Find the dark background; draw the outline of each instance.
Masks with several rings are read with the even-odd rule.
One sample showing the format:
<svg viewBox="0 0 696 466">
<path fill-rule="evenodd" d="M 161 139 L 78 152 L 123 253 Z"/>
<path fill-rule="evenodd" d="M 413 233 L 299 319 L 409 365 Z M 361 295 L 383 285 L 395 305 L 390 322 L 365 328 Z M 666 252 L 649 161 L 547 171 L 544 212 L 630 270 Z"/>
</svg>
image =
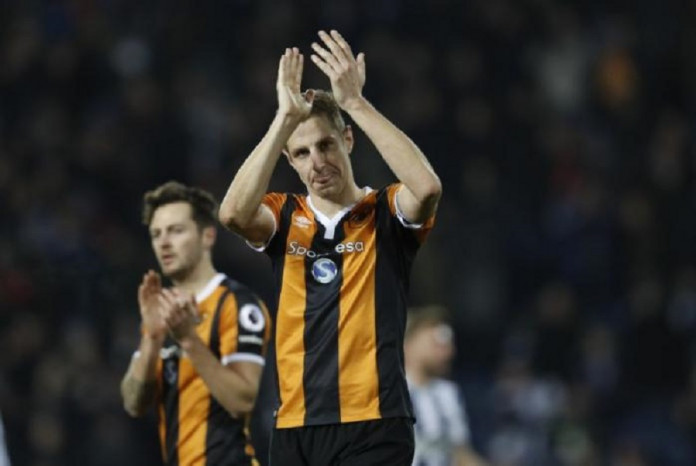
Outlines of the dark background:
<svg viewBox="0 0 696 466">
<path fill-rule="evenodd" d="M 172 178 L 201 186 L 221 198 L 237 168 L 269 126 L 274 110 L 277 61 L 286 46 L 298 46 L 307 54 L 319 28 L 337 28 L 367 60 L 366 96 L 421 146 L 443 181 L 444 193 L 435 228 L 413 271 L 412 303 L 448 305 L 454 316 L 459 351 L 452 375 L 465 392 L 475 447 L 498 465 L 696 465 L 696 151 L 696 1 L 409 0 L 303 1 L 206 0 L 202 1 L 0 1 L 0 403 L 12 464 L 156 464 L 159 458 L 154 417 L 130 421 L 120 406 L 118 384 L 138 340 L 137 283 L 143 272 L 155 265 L 145 228 L 139 224 L 142 192 Z M 269 262 L 232 234 L 221 231 L 215 255 L 218 268 L 255 289 L 272 305 L 274 301 Z M 379 187 L 395 179 L 360 131 L 353 159 L 358 184 Z M 257 408 L 255 439 L 264 462 L 272 402 L 269 382 Z M 275 190 L 302 189 L 283 159 L 270 186 Z M 328 82 L 307 59 L 304 87 L 328 87 Z"/>
</svg>

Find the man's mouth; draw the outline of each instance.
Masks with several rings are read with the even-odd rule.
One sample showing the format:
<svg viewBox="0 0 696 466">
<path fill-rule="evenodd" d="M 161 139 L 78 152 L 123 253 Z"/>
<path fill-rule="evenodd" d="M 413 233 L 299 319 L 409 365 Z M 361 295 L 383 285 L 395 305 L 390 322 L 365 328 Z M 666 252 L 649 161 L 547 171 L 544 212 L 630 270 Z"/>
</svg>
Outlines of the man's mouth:
<svg viewBox="0 0 696 466">
<path fill-rule="evenodd" d="M 323 184 L 327 182 L 332 178 L 332 174 L 330 173 L 326 174 L 323 174 L 314 178 L 314 181 L 318 183 Z"/>
</svg>

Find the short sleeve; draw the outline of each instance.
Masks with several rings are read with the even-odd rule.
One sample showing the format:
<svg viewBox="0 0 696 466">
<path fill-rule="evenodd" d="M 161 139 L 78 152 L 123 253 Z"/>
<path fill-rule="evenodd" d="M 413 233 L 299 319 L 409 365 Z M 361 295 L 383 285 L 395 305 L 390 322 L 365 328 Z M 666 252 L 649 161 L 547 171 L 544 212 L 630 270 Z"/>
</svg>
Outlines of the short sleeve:
<svg viewBox="0 0 696 466">
<path fill-rule="evenodd" d="M 273 193 L 267 193 L 262 199 L 261 205 L 266 208 L 272 213 L 275 225 L 274 226 L 274 231 L 265 243 L 253 243 L 249 241 L 246 241 L 247 245 L 258 252 L 264 252 L 277 232 L 280 224 L 280 214 L 283 206 L 287 199 L 287 194 L 271 192 Z"/>
<path fill-rule="evenodd" d="M 249 361 L 264 365 L 271 329 L 271 319 L 267 308 L 263 302 L 250 292 L 234 292 L 226 301 L 221 310 L 219 329 L 220 335 L 220 350 L 221 360 L 223 364 L 239 361 Z"/>
<path fill-rule="evenodd" d="M 398 205 L 397 194 L 404 186 L 403 183 L 395 183 L 390 185 L 386 189 L 390 213 L 397 219 L 402 227 L 412 231 L 420 243 L 423 243 L 429 234 L 433 227 L 435 222 L 435 215 L 430 216 L 424 223 L 417 224 L 410 222 L 404 217 Z"/>
<path fill-rule="evenodd" d="M 273 215 L 276 222 L 276 227 L 280 222 L 280 216 L 281 210 L 283 206 L 287 199 L 287 194 L 281 193 L 272 192 L 265 195 L 262 200 L 262 204 L 268 207 L 271 211 Z"/>
</svg>

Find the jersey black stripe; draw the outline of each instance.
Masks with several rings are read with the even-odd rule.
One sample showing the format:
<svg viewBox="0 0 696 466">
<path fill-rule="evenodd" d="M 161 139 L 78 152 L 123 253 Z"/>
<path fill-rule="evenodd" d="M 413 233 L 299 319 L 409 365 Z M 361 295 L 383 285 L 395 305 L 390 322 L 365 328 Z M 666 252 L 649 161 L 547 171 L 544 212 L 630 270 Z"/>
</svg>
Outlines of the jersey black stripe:
<svg viewBox="0 0 696 466">
<path fill-rule="evenodd" d="M 228 288 L 223 292 L 218 301 L 212 320 L 209 341 L 209 347 L 218 360 L 221 359 L 219 325 L 220 327 L 220 314 L 225 301 L 232 291 Z"/>
<path fill-rule="evenodd" d="M 254 305 L 260 310 L 264 319 L 265 317 L 259 298 L 247 287 L 231 279 L 226 279 L 225 284 L 234 291 L 237 303 L 238 319 L 238 336 L 253 336 L 257 338 L 255 342 L 248 341 L 244 341 L 238 338 L 237 349 L 237 353 L 248 353 L 262 355 L 263 343 L 266 327 L 271 323 L 267 322 L 259 331 L 253 331 L 241 324 L 239 320 L 239 314 L 246 305 Z"/>
<path fill-rule="evenodd" d="M 178 466 L 178 460 L 179 415 L 179 396 L 178 383 L 179 375 L 180 349 L 178 344 L 168 336 L 162 348 L 169 348 L 176 347 L 177 351 L 167 358 L 162 360 L 162 372 L 161 376 L 162 396 L 162 401 L 164 409 L 165 439 L 165 464 L 168 466 Z"/>
<path fill-rule="evenodd" d="M 341 225 L 336 227 L 335 238 L 330 240 L 324 239 L 325 227 L 317 222 L 318 228 L 309 249 L 317 253 L 317 257 L 305 256 L 306 302 L 304 340 L 305 350 L 304 373 L 303 379 L 305 398 L 305 423 L 320 424 L 340 423 L 339 373 L 338 360 L 338 326 L 340 303 L 340 293 L 342 282 L 342 254 L 334 253 L 334 246 L 345 238 L 345 234 Z M 334 262 L 336 269 L 336 276 L 328 283 L 321 283 L 313 276 L 313 267 L 318 261 L 328 258 Z"/>
<path fill-rule="evenodd" d="M 406 416 L 413 416 L 404 370 L 403 342 L 406 318 L 408 278 L 410 263 L 403 255 L 403 237 L 395 231 L 397 219 L 390 214 L 387 191 L 385 188 L 378 194 L 375 207 L 376 237 L 377 254 L 375 268 L 375 309 L 377 352 L 377 363 L 379 378 L 380 413 L 383 417 Z"/>
</svg>

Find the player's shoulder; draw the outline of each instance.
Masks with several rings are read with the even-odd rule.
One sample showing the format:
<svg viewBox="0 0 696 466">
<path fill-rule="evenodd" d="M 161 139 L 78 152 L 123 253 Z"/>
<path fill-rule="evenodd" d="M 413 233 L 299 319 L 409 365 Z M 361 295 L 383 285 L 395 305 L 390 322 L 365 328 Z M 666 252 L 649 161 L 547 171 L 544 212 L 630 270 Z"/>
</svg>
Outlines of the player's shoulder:
<svg viewBox="0 0 696 466">
<path fill-rule="evenodd" d="M 239 292 L 239 291 L 243 292 L 252 291 L 249 287 L 243 283 L 228 276 L 224 276 L 226 277 L 221 281 L 220 286 L 231 292 Z"/>
<path fill-rule="evenodd" d="M 237 301 L 242 302 L 252 301 L 253 302 L 261 302 L 261 300 L 252 288 L 244 283 L 229 277 L 226 277 L 219 285 L 224 288 L 227 293 L 234 295 Z"/>
<path fill-rule="evenodd" d="M 268 199 L 273 199 L 284 203 L 288 201 L 301 202 L 307 199 L 307 194 L 305 193 L 281 192 L 271 191 L 266 193 L 265 198 Z"/>
</svg>

